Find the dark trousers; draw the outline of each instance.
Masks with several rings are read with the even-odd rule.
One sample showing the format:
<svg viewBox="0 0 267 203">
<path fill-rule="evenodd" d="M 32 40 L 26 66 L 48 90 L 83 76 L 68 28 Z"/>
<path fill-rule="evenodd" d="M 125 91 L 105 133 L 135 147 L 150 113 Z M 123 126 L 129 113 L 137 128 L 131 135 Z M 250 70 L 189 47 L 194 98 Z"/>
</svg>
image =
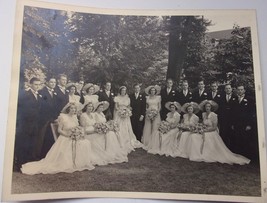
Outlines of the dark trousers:
<svg viewBox="0 0 267 203">
<path fill-rule="evenodd" d="M 143 132 L 144 122 L 144 118 L 143 121 L 139 121 L 140 116 L 134 116 L 134 114 L 131 118 L 131 120 L 132 128 L 137 140 L 141 142 L 141 140 Z"/>
</svg>

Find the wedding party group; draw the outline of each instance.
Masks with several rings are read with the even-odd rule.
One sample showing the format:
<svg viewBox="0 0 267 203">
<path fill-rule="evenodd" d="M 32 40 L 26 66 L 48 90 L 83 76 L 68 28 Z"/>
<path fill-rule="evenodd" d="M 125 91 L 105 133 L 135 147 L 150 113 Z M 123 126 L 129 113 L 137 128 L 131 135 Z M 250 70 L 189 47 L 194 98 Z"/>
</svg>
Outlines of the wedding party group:
<svg viewBox="0 0 267 203">
<path fill-rule="evenodd" d="M 136 84 L 131 88 L 133 93 L 129 94 L 128 87 L 122 86 L 115 92 L 112 88 L 112 82 L 105 82 L 102 87 L 92 83 L 84 84 L 83 79 L 76 83 L 69 82 L 66 74 L 61 74 L 56 78 L 52 77 L 47 79 L 45 86 L 41 89 L 41 80 L 35 77 L 30 80 L 28 89 L 20 92 L 18 100 L 14 163 L 14 169 L 30 175 L 39 174 L 54 174 L 60 172 L 66 172 L 70 173 L 75 171 L 92 170 L 96 166 L 119 163 L 128 162 L 128 154 L 132 152 L 137 148 L 141 148 L 152 154 L 185 158 L 191 161 L 204 162 L 215 162 L 241 165 L 250 163 L 249 146 L 251 142 L 251 131 L 256 128 L 253 119 L 255 106 L 246 95 L 245 85 L 241 84 L 236 87 L 236 91 L 234 94 L 232 84 L 225 84 L 223 93 L 218 90 L 218 82 L 214 81 L 210 86 L 210 91 L 206 91 L 204 79 L 200 79 L 196 91 L 190 91 L 188 81 L 183 80 L 181 92 L 176 90 L 173 79 L 166 79 L 166 86 L 151 85 L 141 90 L 141 84 Z M 56 122 L 57 139 L 53 137 L 50 126 Z"/>
</svg>

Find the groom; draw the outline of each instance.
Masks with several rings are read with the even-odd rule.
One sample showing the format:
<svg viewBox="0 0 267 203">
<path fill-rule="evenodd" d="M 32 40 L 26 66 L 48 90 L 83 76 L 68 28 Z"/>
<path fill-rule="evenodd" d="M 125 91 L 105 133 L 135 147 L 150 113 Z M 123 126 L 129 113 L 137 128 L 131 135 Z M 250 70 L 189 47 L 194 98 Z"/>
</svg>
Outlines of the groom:
<svg viewBox="0 0 267 203">
<path fill-rule="evenodd" d="M 132 94 L 130 94 L 130 102 L 132 110 L 131 122 L 133 130 L 134 133 L 138 141 L 141 141 L 142 134 L 143 132 L 144 120 L 146 105 L 145 95 L 140 92 L 141 88 L 140 89 L 140 84 L 135 84 L 134 87 L 134 93 Z"/>
</svg>

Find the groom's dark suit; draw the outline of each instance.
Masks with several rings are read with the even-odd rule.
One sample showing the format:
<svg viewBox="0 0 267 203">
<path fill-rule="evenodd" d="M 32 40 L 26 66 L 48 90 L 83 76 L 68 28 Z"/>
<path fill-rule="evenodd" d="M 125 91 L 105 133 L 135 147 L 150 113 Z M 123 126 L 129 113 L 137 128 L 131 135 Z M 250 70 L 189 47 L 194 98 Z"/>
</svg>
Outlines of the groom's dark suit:
<svg viewBox="0 0 267 203">
<path fill-rule="evenodd" d="M 170 92 L 169 90 L 169 94 L 166 87 L 162 89 L 160 93 L 161 97 L 161 109 L 160 113 L 162 121 L 163 120 L 165 120 L 167 116 L 167 114 L 169 111 L 165 106 L 166 103 L 169 102 L 174 102 L 176 100 L 177 96 L 177 91 L 173 88 L 175 87 L 171 87 Z"/>
<path fill-rule="evenodd" d="M 145 117 L 146 103 L 146 99 L 144 95 L 144 94 L 139 93 L 137 97 L 135 94 L 135 93 L 131 94 L 130 95 L 130 103 L 132 110 L 131 122 L 133 130 L 134 133 L 137 139 L 137 140 L 141 141 L 141 137 L 142 137 Z M 141 116 L 143 116 L 143 120 L 141 121 L 139 120 Z"/>
<path fill-rule="evenodd" d="M 58 117 L 60 113 L 65 106 L 69 101 L 69 96 L 67 90 L 65 90 L 65 92 L 61 90 L 59 86 L 57 85 L 54 90 L 56 95 L 55 108 L 56 116 Z"/>
</svg>

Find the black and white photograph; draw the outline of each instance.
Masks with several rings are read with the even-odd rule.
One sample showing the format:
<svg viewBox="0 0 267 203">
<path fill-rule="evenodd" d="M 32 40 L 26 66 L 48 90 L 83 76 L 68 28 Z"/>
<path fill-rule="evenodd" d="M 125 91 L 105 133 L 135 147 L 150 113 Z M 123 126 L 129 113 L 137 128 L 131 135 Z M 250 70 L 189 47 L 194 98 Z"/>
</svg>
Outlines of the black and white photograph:
<svg viewBox="0 0 267 203">
<path fill-rule="evenodd" d="M 5 155 L 5 178 L 4 200 L 30 200 L 58 198 L 105 197 L 117 197 L 157 199 L 230 201 L 259 202 L 265 197 L 263 179 L 267 176 L 263 173 L 265 153 L 259 144 L 265 141 L 261 92 L 257 90 L 261 85 L 255 10 L 237 10 L 151 11 L 98 9 L 23 0 L 18 3 L 11 85 L 12 89 L 9 116 L 13 119 L 8 122 L 7 141 L 9 147 Z"/>
</svg>

